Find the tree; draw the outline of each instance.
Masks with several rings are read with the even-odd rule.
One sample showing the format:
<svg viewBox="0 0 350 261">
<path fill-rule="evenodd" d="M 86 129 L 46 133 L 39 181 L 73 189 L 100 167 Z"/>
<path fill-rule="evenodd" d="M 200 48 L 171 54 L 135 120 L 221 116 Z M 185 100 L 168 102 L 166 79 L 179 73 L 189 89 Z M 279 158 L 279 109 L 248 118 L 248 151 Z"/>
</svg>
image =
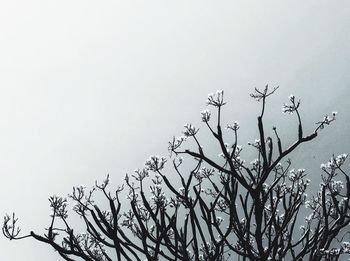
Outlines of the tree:
<svg viewBox="0 0 350 261">
<path fill-rule="evenodd" d="M 242 147 L 237 144 L 239 129 L 239 123 L 235 122 L 226 128 L 230 133 L 231 146 L 225 142 L 227 134 L 223 135 L 221 119 L 222 108 L 225 104 L 223 90 L 208 96 L 207 105 L 215 108 L 216 114 L 215 126 L 210 123 L 211 115 L 209 109 L 201 112 L 202 120 L 220 149 L 220 159 L 211 157 L 201 144 L 197 128 L 190 124 L 186 125 L 182 136 L 169 142 L 169 149 L 173 175 L 166 174 L 166 157 L 152 156 L 147 160 L 143 169 L 138 169 L 131 175 L 125 175 L 125 184 L 112 192 L 108 190 L 109 176 L 100 184 L 96 183 L 90 191 L 81 186 L 74 187 L 69 199 L 75 204 L 73 210 L 83 221 L 84 233 L 78 233 L 69 225 L 67 199 L 55 196 L 49 198 L 52 211 L 50 225 L 47 229 L 47 233 L 40 235 L 34 232 L 21 237 L 16 216 L 4 216 L 3 233 L 8 239 L 17 240 L 31 237 L 52 246 L 64 260 L 70 260 L 168 260 L 223 261 L 235 256 L 239 260 L 337 260 L 341 257 L 350 253 L 350 243 L 344 241 L 349 237 L 350 211 L 350 179 L 343 169 L 347 154 L 334 156 L 325 164 L 321 165 L 322 176 L 319 192 L 311 198 L 306 193 L 309 182 L 305 169 L 291 169 L 291 161 L 287 158 L 297 147 L 316 138 L 321 130 L 335 120 L 336 112 L 316 123 L 315 131 L 305 136 L 299 110 L 300 102 L 293 95 L 289 96 L 289 103 L 283 105 L 283 112 L 296 115 L 298 123 L 297 140 L 288 147 L 284 147 L 276 127 L 273 127 L 273 137 L 267 137 L 263 121 L 267 98 L 275 92 L 277 87 L 270 92 L 267 85 L 264 90 L 255 89 L 251 97 L 262 103 L 261 112 L 257 119 L 259 138 L 249 144 L 258 157 L 248 164 L 240 158 Z M 108 209 L 103 209 L 94 200 L 94 194 L 100 191 L 107 201 Z M 196 150 L 182 149 L 185 141 L 190 139 L 194 141 Z M 124 190 L 127 196 L 127 209 L 123 209 L 121 198 Z M 181 156 L 192 161 L 193 167 L 189 170 Z"/>
</svg>

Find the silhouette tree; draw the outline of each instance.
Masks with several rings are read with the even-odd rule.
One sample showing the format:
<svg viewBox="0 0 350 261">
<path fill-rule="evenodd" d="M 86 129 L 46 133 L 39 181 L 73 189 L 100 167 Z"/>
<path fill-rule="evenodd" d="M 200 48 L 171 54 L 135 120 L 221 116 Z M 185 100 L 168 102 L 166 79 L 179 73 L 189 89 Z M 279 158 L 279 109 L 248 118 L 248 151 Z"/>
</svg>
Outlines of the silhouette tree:
<svg viewBox="0 0 350 261">
<path fill-rule="evenodd" d="M 283 112 L 296 115 L 298 123 L 297 140 L 289 146 L 284 146 L 276 128 L 273 126 L 272 137 L 267 137 L 263 121 L 267 98 L 275 92 L 277 87 L 270 92 L 267 85 L 264 90 L 255 89 L 251 97 L 262 103 L 261 111 L 257 119 L 259 138 L 249 144 L 258 157 L 248 164 L 241 158 L 242 147 L 237 144 L 239 129 L 238 121 L 226 126 L 228 134 L 223 134 L 221 119 L 222 109 L 225 104 L 223 90 L 208 96 L 207 104 L 216 110 L 215 123 L 211 123 L 211 113 L 208 109 L 201 112 L 202 120 L 219 147 L 220 158 L 211 157 L 212 149 L 208 152 L 201 144 L 197 128 L 190 124 L 186 125 L 182 136 L 169 142 L 169 149 L 172 168 L 168 169 L 166 157 L 152 156 L 147 160 L 143 169 L 138 169 L 131 175 L 125 175 L 125 184 L 112 192 L 108 190 L 109 176 L 101 183 L 89 190 L 81 186 L 75 187 L 69 198 L 74 204 L 73 210 L 83 221 L 84 233 L 77 233 L 69 223 L 67 204 L 67 199 L 55 196 L 49 198 L 52 211 L 50 224 L 45 234 L 41 235 L 33 232 L 21 237 L 15 215 L 5 215 L 3 226 L 3 235 L 12 240 L 30 237 L 50 245 L 64 260 L 167 260 L 224 261 L 234 257 L 239 260 L 337 260 L 341 257 L 350 253 L 350 243 L 344 241 L 349 237 L 350 209 L 350 181 L 343 168 L 347 155 L 334 156 L 326 163 L 321 165 L 322 176 L 319 192 L 310 198 L 306 193 L 309 182 L 304 169 L 291 169 L 291 161 L 286 157 L 299 146 L 316 138 L 321 130 L 335 120 L 336 112 L 316 123 L 315 131 L 305 136 L 299 110 L 300 102 L 293 95 L 289 96 L 289 103 L 283 105 Z M 103 208 L 95 202 L 94 197 L 96 192 L 101 192 L 107 200 L 107 207 Z M 185 141 L 192 139 L 196 149 L 183 149 Z M 188 160 L 192 159 L 192 168 L 183 162 L 182 155 Z M 127 197 L 127 201 L 119 199 L 124 192 Z M 231 144 L 225 143 L 230 138 Z"/>
</svg>

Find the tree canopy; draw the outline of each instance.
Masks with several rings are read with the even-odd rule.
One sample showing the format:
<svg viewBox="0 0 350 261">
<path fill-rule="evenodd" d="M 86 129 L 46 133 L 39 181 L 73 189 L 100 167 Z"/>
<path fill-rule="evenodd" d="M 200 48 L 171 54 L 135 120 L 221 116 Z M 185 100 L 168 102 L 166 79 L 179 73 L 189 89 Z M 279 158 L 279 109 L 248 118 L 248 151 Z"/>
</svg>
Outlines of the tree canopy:
<svg viewBox="0 0 350 261">
<path fill-rule="evenodd" d="M 350 181 L 345 169 L 346 154 L 331 157 L 329 161 L 320 165 L 321 179 L 319 191 L 313 196 L 306 195 L 310 181 L 306 170 L 292 168 L 292 163 L 288 156 L 298 147 L 316 138 L 322 129 L 336 120 L 336 111 L 317 122 L 313 132 L 305 134 L 300 109 L 300 101 L 292 94 L 282 109 L 284 113 L 295 115 L 297 123 L 297 139 L 288 146 L 283 142 L 277 127 L 271 126 L 273 135 L 268 137 L 264 121 L 266 101 L 278 88 L 269 89 L 267 85 L 263 90 L 256 89 L 250 96 L 262 104 L 257 120 L 258 138 L 248 144 L 256 157 L 248 163 L 241 158 L 242 146 L 238 144 L 239 122 L 228 123 L 224 131 L 222 120 L 223 107 L 226 103 L 223 90 L 208 96 L 207 105 L 214 109 L 213 113 L 208 109 L 201 112 L 201 118 L 209 133 L 206 138 L 212 138 L 219 150 L 213 153 L 219 157 L 212 156 L 214 147 L 205 148 L 198 134 L 199 129 L 191 124 L 185 124 L 182 136 L 173 138 L 169 143 L 170 157 L 151 156 L 145 163 L 144 167 L 125 177 L 125 183 L 111 190 L 109 177 L 89 189 L 82 186 L 74 187 L 68 198 L 52 196 L 48 199 L 52 210 L 50 225 L 43 235 L 33 232 L 21 236 L 15 215 L 5 215 L 2 232 L 10 240 L 33 238 L 54 248 L 64 260 L 80 260 L 103 261 L 120 260 L 219 261 L 229 260 L 234 257 L 239 260 L 336 260 L 350 253 L 349 233 L 350 213 Z M 84 228 L 82 233 L 70 224 L 68 202 L 73 204 L 72 212 L 81 218 Z M 101 193 L 107 201 L 106 205 L 96 202 L 96 193 Z M 184 149 L 187 140 L 192 140 L 195 145 Z"/>
</svg>

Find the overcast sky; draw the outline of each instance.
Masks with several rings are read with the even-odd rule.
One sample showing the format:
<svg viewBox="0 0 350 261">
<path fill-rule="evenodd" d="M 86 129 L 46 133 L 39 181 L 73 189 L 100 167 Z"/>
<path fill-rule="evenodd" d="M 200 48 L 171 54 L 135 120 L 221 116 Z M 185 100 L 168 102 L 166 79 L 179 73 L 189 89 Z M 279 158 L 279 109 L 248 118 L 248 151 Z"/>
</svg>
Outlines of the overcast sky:
<svg viewBox="0 0 350 261">
<path fill-rule="evenodd" d="M 15 211 L 20 218 L 23 235 L 31 230 L 40 231 L 49 224 L 48 196 L 54 194 L 65 195 L 71 191 L 73 185 L 85 184 L 90 185 L 110 172 L 113 182 L 120 183 L 124 174 L 138 167 L 152 154 L 167 154 L 167 141 L 174 135 L 180 134 L 184 123 L 199 122 L 199 111 L 205 108 L 205 100 L 208 93 L 223 89 L 228 101 L 225 111 L 229 119 L 240 121 L 242 126 L 242 144 L 254 139 L 254 126 L 258 105 L 248 97 L 254 87 L 262 88 L 267 84 L 280 87 L 278 93 L 271 99 L 268 111 L 272 120 L 279 119 L 286 136 L 292 135 L 284 115 L 279 118 L 281 106 L 291 92 L 302 99 L 302 114 L 308 129 L 312 130 L 315 122 L 334 110 L 339 111 L 339 119 L 333 126 L 321 133 L 318 142 L 311 144 L 307 153 L 296 155 L 302 165 L 314 164 L 317 171 L 320 163 L 333 154 L 350 152 L 349 98 L 350 88 L 350 1 L 203 1 L 155 1 L 11 0 L 0 3 L 0 171 L 1 179 L 0 202 L 0 215 Z M 59 260 L 57 253 L 45 245 L 30 239 L 19 242 L 10 242 L 0 237 L 0 259 L 8 261 Z"/>
</svg>

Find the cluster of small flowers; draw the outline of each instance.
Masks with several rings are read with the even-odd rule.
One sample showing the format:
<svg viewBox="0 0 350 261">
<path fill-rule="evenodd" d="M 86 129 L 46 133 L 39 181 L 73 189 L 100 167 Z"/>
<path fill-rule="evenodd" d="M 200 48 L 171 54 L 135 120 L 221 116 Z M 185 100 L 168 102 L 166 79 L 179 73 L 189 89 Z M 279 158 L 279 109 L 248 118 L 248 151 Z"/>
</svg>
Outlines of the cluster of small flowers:
<svg viewBox="0 0 350 261">
<path fill-rule="evenodd" d="M 101 213 L 104 219 L 105 220 L 112 226 L 114 226 L 114 218 L 111 211 L 109 210 L 105 210 L 101 211 Z M 102 220 L 101 222 L 103 222 Z M 119 215 L 120 217 L 120 214 Z"/>
<path fill-rule="evenodd" d="M 330 123 L 334 121 L 336 118 L 337 112 L 332 112 L 332 116 L 331 117 L 328 115 L 326 115 L 324 116 L 322 121 L 315 123 L 318 124 L 319 124 L 319 128 L 322 129 L 326 126 L 324 125 L 330 125 Z"/>
<path fill-rule="evenodd" d="M 93 259 L 95 260 L 99 260 L 103 261 L 106 260 L 105 255 L 105 251 L 102 244 L 98 241 L 95 237 L 88 233 L 81 233 L 76 236 L 75 239 L 77 243 L 81 249 L 85 249 L 88 253 L 94 257 Z M 69 248 L 72 246 L 68 245 L 66 246 Z M 69 244 L 70 241 L 66 242 Z"/>
<path fill-rule="evenodd" d="M 167 206 L 169 202 L 166 197 L 165 193 L 162 189 L 162 187 L 159 183 L 159 185 L 154 185 L 150 187 L 152 196 L 151 197 L 151 201 L 153 201 L 155 205 L 159 207 L 163 207 Z"/>
<path fill-rule="evenodd" d="M 338 208 L 342 210 L 343 208 L 347 207 L 348 202 L 348 198 L 346 197 L 342 197 L 338 203 Z"/>
<path fill-rule="evenodd" d="M 94 241 L 94 238 L 89 234 L 85 232 L 86 233 L 81 233 L 76 235 L 76 240 L 81 247 L 82 245 L 83 249 L 85 244 L 86 247 L 87 244 L 86 243 L 90 241 Z"/>
<path fill-rule="evenodd" d="M 233 248 L 237 250 L 241 250 L 247 247 L 247 242 L 249 246 L 254 246 L 256 243 L 256 241 L 254 237 L 249 235 L 249 242 L 246 241 L 244 242 L 239 241 L 241 240 L 237 241 L 234 245 L 233 243 Z M 244 236 L 244 238 L 248 237 L 247 233 L 245 233 Z"/>
<path fill-rule="evenodd" d="M 303 178 L 304 177 L 305 169 L 297 169 L 299 170 L 292 169 L 291 171 L 290 169 L 289 176 L 289 180 L 293 182 L 295 182 Z"/>
<path fill-rule="evenodd" d="M 201 111 L 201 118 L 203 122 L 209 122 L 210 120 L 211 113 L 208 109 L 204 109 L 206 110 Z"/>
<path fill-rule="evenodd" d="M 321 207 L 320 202 L 321 198 L 321 194 L 319 191 L 317 194 L 317 197 L 313 197 L 309 200 L 305 201 L 305 208 L 309 208 L 313 210 L 316 210 L 320 208 Z"/>
<path fill-rule="evenodd" d="M 166 162 L 167 161 L 166 158 L 158 156 L 151 156 L 145 163 L 145 165 L 147 169 L 152 171 L 157 172 L 163 169 Z"/>
<path fill-rule="evenodd" d="M 216 190 L 209 187 L 205 189 L 202 189 L 201 192 L 205 193 L 207 195 L 212 197 L 213 198 L 217 198 L 219 194 L 218 193 Z"/>
<path fill-rule="evenodd" d="M 108 185 L 110 181 L 110 177 L 108 173 L 106 177 L 104 180 L 103 180 L 101 184 L 97 184 L 97 180 L 96 183 L 95 182 L 96 186 L 97 187 L 100 189 L 105 189 Z M 85 189 L 85 187 L 82 187 L 82 189 Z"/>
<path fill-rule="evenodd" d="M 244 161 L 240 159 L 240 154 L 242 150 L 242 146 L 240 145 L 236 145 L 235 150 L 233 153 L 232 158 L 234 164 L 235 162 L 236 166 L 238 163 L 239 166 L 237 167 L 241 167 L 241 164 L 240 166 L 239 164 L 239 162 L 244 163 Z M 226 150 L 229 154 L 231 151 L 230 147 L 229 149 L 229 144 L 225 143 Z M 221 153 L 217 155 L 220 157 L 226 158 L 224 154 L 225 153 Z"/>
<path fill-rule="evenodd" d="M 332 157 L 327 163 L 322 163 L 320 166 L 321 169 L 326 171 L 327 169 L 332 170 L 333 170 L 340 167 L 342 165 L 343 165 L 348 155 L 344 153 L 345 154 L 341 154 L 336 157 Z"/>
<path fill-rule="evenodd" d="M 67 200 L 64 198 L 60 197 L 56 195 L 54 195 L 49 197 L 50 207 L 52 207 L 54 209 L 58 209 L 62 207 L 62 206 L 67 204 Z"/>
<path fill-rule="evenodd" d="M 278 173 L 283 175 L 284 172 L 283 171 L 284 169 L 282 164 L 280 163 L 276 164 L 276 166 L 274 167 L 274 171 L 278 172 Z"/>
<path fill-rule="evenodd" d="M 131 188 L 126 196 L 126 199 L 130 201 L 136 201 L 139 196 L 138 194 L 134 193 L 132 189 Z M 134 185 L 134 183 L 131 183 L 132 188 Z M 126 177 L 128 177 L 127 174 Z"/>
<path fill-rule="evenodd" d="M 336 214 L 338 213 L 333 201 L 328 197 L 325 198 L 323 202 L 322 191 L 322 189 L 317 192 L 317 196 L 314 196 L 310 199 L 306 201 L 305 202 L 305 206 L 306 208 L 310 208 L 312 211 L 313 218 L 317 217 L 318 218 L 323 215 L 323 209 L 322 211 L 323 205 L 325 205 L 331 210 L 329 211 L 333 210 L 337 211 L 332 214 Z M 326 185 L 322 184 L 320 186 L 322 187 Z"/>
<path fill-rule="evenodd" d="M 156 227 L 153 223 L 149 228 L 149 230 L 148 228 L 149 233 L 153 235 L 156 228 Z"/>
<path fill-rule="evenodd" d="M 291 103 L 292 104 L 284 104 L 282 108 L 283 113 L 288 113 L 292 114 L 293 112 L 297 110 L 300 104 L 300 99 L 297 103 L 295 100 L 295 97 L 292 93 L 288 98 Z"/>
<path fill-rule="evenodd" d="M 152 246 L 148 246 L 148 247 L 147 251 L 151 258 L 152 258 L 151 260 L 159 261 L 159 257 L 157 255 L 156 257 L 156 252 L 155 250 L 156 246 L 154 245 Z M 158 250 L 161 251 L 161 248 Z"/>
<path fill-rule="evenodd" d="M 139 169 L 135 169 L 134 172 L 137 175 L 133 175 L 133 176 L 137 181 L 141 181 L 145 178 L 149 176 L 149 173 L 147 169 L 145 168 L 141 169 L 137 168 Z"/>
<path fill-rule="evenodd" d="M 184 187 L 180 187 L 178 190 L 180 195 L 183 196 L 185 196 L 185 188 Z"/>
<path fill-rule="evenodd" d="M 238 170 L 242 170 L 243 166 L 244 166 L 245 160 L 241 159 L 238 155 L 238 157 L 233 157 L 233 164 L 235 169 Z"/>
<path fill-rule="evenodd" d="M 215 107 L 220 107 L 226 104 L 225 103 L 223 99 L 224 92 L 222 91 L 224 90 L 219 90 L 214 94 L 212 93 L 208 95 L 207 101 L 207 105 L 211 105 Z"/>
<path fill-rule="evenodd" d="M 337 165 L 337 166 L 341 166 L 345 161 L 347 157 L 347 154 L 343 153 L 345 154 L 338 155 L 335 160 Z"/>
<path fill-rule="evenodd" d="M 179 148 L 181 145 L 186 139 L 186 137 L 182 136 L 176 138 L 174 137 L 173 136 L 173 140 L 169 142 L 168 150 L 171 152 L 172 152 Z"/>
<path fill-rule="evenodd" d="M 295 101 L 295 96 L 292 94 L 291 93 L 288 97 L 288 98 L 290 101 L 290 102 L 294 103 Z"/>
<path fill-rule="evenodd" d="M 82 201 L 85 195 L 85 191 L 86 187 L 83 185 L 78 185 L 80 186 L 73 187 L 73 191 L 71 195 L 68 196 L 73 199 L 73 200 L 78 202 Z"/>
<path fill-rule="evenodd" d="M 252 143 L 253 142 L 248 142 L 247 144 L 254 147 L 258 149 L 260 149 L 261 146 L 260 139 L 254 139 L 256 140 Z"/>
<path fill-rule="evenodd" d="M 258 158 L 250 162 L 251 166 L 252 164 L 252 170 L 257 172 L 260 171 L 261 167 L 261 162 Z"/>
<path fill-rule="evenodd" d="M 93 255 L 96 260 L 102 261 L 107 260 L 105 256 L 106 256 L 104 249 L 99 247 L 100 246 L 96 246 L 91 250 L 90 250 L 92 255 Z"/>
<path fill-rule="evenodd" d="M 194 171 L 194 176 L 197 180 L 197 181 L 201 183 L 203 181 L 204 177 L 205 176 L 201 175 L 201 171 L 200 170 L 195 172 Z"/>
<path fill-rule="evenodd" d="M 123 226 L 128 227 L 126 228 L 130 228 L 134 225 L 135 221 L 135 216 L 133 212 L 132 212 L 130 208 L 127 213 L 126 211 L 123 215 L 124 217 L 124 218 L 121 224 Z"/>
<path fill-rule="evenodd" d="M 280 196 L 284 196 L 283 195 L 289 192 L 288 189 L 287 184 L 285 182 L 281 182 L 283 183 L 277 184 L 276 185 L 273 190 L 278 193 L 279 193 Z"/>
<path fill-rule="evenodd" d="M 199 255 L 202 257 L 198 260 L 204 261 L 209 260 L 214 256 L 215 250 L 216 248 L 214 243 L 212 242 L 206 242 L 206 244 L 201 244 L 199 251 L 203 254 Z"/>
<path fill-rule="evenodd" d="M 215 210 L 221 212 L 225 211 L 228 207 L 228 206 L 227 202 L 223 199 L 219 199 L 219 201 L 218 199 L 215 205 Z"/>
<path fill-rule="evenodd" d="M 331 193 L 334 194 L 339 194 L 344 187 L 344 185 L 342 181 L 340 180 L 334 180 L 332 179 L 329 183 L 329 188 Z"/>
<path fill-rule="evenodd" d="M 266 183 L 263 183 L 262 188 L 262 189 L 266 194 L 269 190 L 270 188 L 270 185 Z"/>
<path fill-rule="evenodd" d="M 188 248 L 186 248 L 186 253 L 187 259 L 185 260 L 192 260 L 192 259 L 194 255 L 190 249 Z M 182 249 L 180 246 L 180 250 L 182 253 Z"/>
<path fill-rule="evenodd" d="M 322 163 L 320 166 L 320 167 L 322 170 L 326 170 L 328 168 L 328 164 Z"/>
<path fill-rule="evenodd" d="M 339 217 L 339 212 L 336 206 L 335 205 L 331 205 L 329 209 L 329 217 L 333 217 L 331 218 L 336 219 Z"/>
<path fill-rule="evenodd" d="M 145 205 L 141 203 L 141 200 L 139 204 L 137 204 L 137 209 L 138 213 L 137 214 L 140 219 L 147 222 L 148 221 L 149 221 L 151 216 L 149 211 L 148 210 L 145 206 Z"/>
<path fill-rule="evenodd" d="M 287 191 L 295 198 L 299 199 L 304 203 L 305 203 L 307 196 L 306 192 L 305 194 L 306 189 L 309 184 L 309 183 L 301 179 L 288 186 Z"/>
<path fill-rule="evenodd" d="M 217 217 L 216 219 L 216 223 L 219 227 L 221 225 L 224 220 L 222 217 Z"/>
<path fill-rule="evenodd" d="M 213 175 L 214 175 L 215 171 L 215 169 L 213 168 L 208 168 L 204 166 L 200 169 L 200 172 L 201 176 L 205 177 L 203 178 L 208 178 Z"/>
<path fill-rule="evenodd" d="M 342 242 L 343 246 L 342 247 L 342 252 L 345 253 L 350 254 L 350 242 Z"/>
<path fill-rule="evenodd" d="M 184 125 L 185 131 L 184 129 L 183 133 L 186 137 L 195 136 L 197 133 L 199 129 L 194 127 L 192 124 L 186 124 Z"/>
<path fill-rule="evenodd" d="M 259 102 L 261 100 L 266 98 L 275 92 L 278 88 L 279 87 L 274 87 L 274 89 L 270 92 L 268 93 L 269 86 L 267 85 L 266 85 L 263 91 L 258 90 L 260 89 L 255 88 L 255 93 L 251 93 L 250 96 L 255 99 Z"/>
<path fill-rule="evenodd" d="M 241 152 L 242 152 L 243 147 L 240 145 L 236 145 L 236 148 L 234 153 L 233 158 L 235 158 L 239 157 Z"/>
<path fill-rule="evenodd" d="M 332 257 L 336 257 L 340 255 L 342 252 L 340 248 L 333 248 L 329 250 L 325 249 L 320 249 L 319 252 L 322 256 L 324 256 L 329 260 L 328 258 Z"/>
<path fill-rule="evenodd" d="M 279 215 L 278 214 L 277 219 L 280 225 L 282 225 L 284 221 L 285 217 L 285 214 L 283 213 Z"/>
<path fill-rule="evenodd" d="M 315 212 L 314 210 L 312 213 L 305 217 L 305 221 L 308 223 L 309 223 L 314 219 L 316 218 L 317 214 L 316 210 Z"/>
<path fill-rule="evenodd" d="M 234 131 L 237 131 L 240 127 L 238 120 L 237 122 L 236 120 L 233 124 L 233 125 L 228 124 L 226 128 L 226 129 L 230 129 Z"/>
<path fill-rule="evenodd" d="M 333 120 L 335 117 L 335 113 L 333 118 L 328 117 L 330 116 L 329 115 L 325 115 L 323 119 L 324 124 L 325 124 L 329 125 L 332 119 Z"/>
<path fill-rule="evenodd" d="M 50 206 L 53 210 L 53 211 L 56 215 L 65 219 L 68 215 L 67 214 L 67 199 L 54 195 L 49 198 Z"/>
<path fill-rule="evenodd" d="M 80 215 L 82 215 L 84 212 L 84 207 L 79 201 L 76 201 L 72 204 L 71 208 L 72 210 Z"/>
<path fill-rule="evenodd" d="M 237 243 L 236 241 L 236 243 L 232 245 L 233 249 L 237 250 L 238 251 L 242 250 L 243 248 L 242 244 L 240 244 L 242 243 L 238 241 Z"/>
</svg>

